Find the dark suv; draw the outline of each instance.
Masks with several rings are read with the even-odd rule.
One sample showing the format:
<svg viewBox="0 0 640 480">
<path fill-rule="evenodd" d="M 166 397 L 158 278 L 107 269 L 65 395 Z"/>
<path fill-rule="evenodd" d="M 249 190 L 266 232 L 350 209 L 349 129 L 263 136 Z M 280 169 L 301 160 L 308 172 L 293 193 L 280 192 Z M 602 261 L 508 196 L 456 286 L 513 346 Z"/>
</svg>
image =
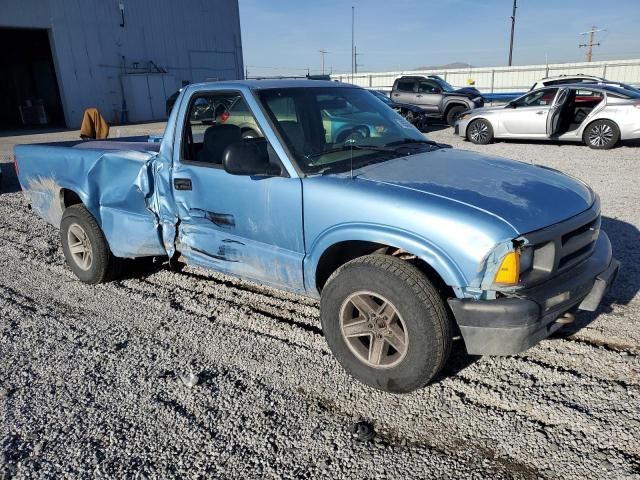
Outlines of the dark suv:
<svg viewBox="0 0 640 480">
<path fill-rule="evenodd" d="M 417 105 L 426 110 L 431 116 L 439 117 L 446 120 L 449 125 L 453 126 L 458 116 L 464 111 L 484 106 L 484 100 L 480 93 L 477 89 L 469 87 L 456 89 L 439 76 L 434 75 L 429 77 L 419 76 L 403 76 L 395 80 L 390 97 L 394 102 Z"/>
</svg>

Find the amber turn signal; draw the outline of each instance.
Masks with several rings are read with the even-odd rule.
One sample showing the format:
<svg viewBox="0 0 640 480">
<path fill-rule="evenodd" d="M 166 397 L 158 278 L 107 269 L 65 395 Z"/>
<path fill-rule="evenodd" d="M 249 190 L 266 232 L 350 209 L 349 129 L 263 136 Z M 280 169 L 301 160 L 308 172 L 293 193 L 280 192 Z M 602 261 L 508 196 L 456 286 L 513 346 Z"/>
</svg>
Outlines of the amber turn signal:
<svg viewBox="0 0 640 480">
<path fill-rule="evenodd" d="M 514 251 L 511 251 L 504 256 L 500 266 L 495 276 L 494 283 L 501 285 L 516 285 L 519 280 L 519 269 L 520 261 L 518 252 Z"/>
</svg>

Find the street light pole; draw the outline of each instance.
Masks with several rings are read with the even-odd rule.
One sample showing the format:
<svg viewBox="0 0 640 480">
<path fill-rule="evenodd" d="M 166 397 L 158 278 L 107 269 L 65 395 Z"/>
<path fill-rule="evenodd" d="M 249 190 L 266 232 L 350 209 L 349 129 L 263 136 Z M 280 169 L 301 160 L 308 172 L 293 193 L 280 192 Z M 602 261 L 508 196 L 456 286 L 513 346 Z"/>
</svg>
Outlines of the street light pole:
<svg viewBox="0 0 640 480">
<path fill-rule="evenodd" d="M 517 0 L 513 0 L 513 7 L 511 19 L 511 30 L 510 39 L 509 58 L 508 65 L 512 67 L 512 60 L 513 44 L 515 24 L 516 12 L 517 4 Z"/>
</svg>

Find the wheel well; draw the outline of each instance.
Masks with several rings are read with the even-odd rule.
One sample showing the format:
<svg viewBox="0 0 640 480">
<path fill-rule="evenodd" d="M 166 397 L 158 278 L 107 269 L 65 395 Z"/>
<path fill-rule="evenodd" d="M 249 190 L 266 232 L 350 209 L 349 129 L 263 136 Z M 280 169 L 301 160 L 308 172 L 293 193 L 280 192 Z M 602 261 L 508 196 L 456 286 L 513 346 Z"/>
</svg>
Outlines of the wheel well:
<svg viewBox="0 0 640 480">
<path fill-rule="evenodd" d="M 450 109 L 457 106 L 469 109 L 468 105 L 462 103 L 454 102 L 455 103 L 450 103 L 445 106 L 445 109 L 444 114 L 447 115 Z"/>
<path fill-rule="evenodd" d="M 361 256 L 377 253 L 382 254 L 392 255 L 402 259 L 414 265 L 429 279 L 444 298 L 449 298 L 455 296 L 451 287 L 447 285 L 439 274 L 426 262 L 412 254 L 396 247 L 373 242 L 361 241 L 345 241 L 333 245 L 326 250 L 321 256 L 316 269 L 316 287 L 320 293 L 328 279 L 339 267 L 352 260 Z"/>
<path fill-rule="evenodd" d="M 583 132 L 587 132 L 585 131 L 594 123 L 598 121 L 607 121 L 612 123 L 618 130 L 618 132 L 620 132 L 620 128 L 618 124 L 613 120 L 608 118 L 596 118 L 598 119 L 594 119 L 591 121 L 584 127 Z"/>
<path fill-rule="evenodd" d="M 83 203 L 79 196 L 73 191 L 65 188 L 61 190 L 61 198 L 63 206 L 65 209 L 73 205 L 77 204 L 81 204 Z"/>
</svg>

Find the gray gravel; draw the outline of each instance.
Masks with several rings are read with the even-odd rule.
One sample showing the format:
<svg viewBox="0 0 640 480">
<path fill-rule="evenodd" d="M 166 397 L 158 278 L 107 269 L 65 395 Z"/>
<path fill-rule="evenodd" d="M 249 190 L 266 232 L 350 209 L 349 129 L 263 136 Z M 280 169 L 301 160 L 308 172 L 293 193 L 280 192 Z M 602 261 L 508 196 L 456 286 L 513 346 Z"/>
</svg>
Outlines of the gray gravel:
<svg viewBox="0 0 640 480">
<path fill-rule="evenodd" d="M 9 160 L 12 144 L 76 137 L 77 131 L 0 139 L 0 163 L 5 179 L 0 201 L 0 444 L 0 477 L 161 478 L 188 477 L 248 478 L 398 478 L 427 477 L 468 478 L 640 478 L 640 265 L 639 144 L 631 144 L 603 153 L 575 145 L 500 143 L 478 148 L 453 136 L 451 129 L 434 130 L 428 135 L 440 142 L 554 167 L 584 179 L 601 194 L 604 222 L 624 269 L 603 308 L 594 314 L 579 314 L 576 326 L 519 356 L 500 358 L 468 357 L 458 342 L 449 366 L 436 383 L 410 395 L 396 396 L 368 389 L 350 379 L 331 356 L 320 332 L 317 302 L 191 267 L 178 274 L 160 263 L 149 267 L 132 266 L 126 279 L 95 287 L 79 284 L 65 266 L 56 230 L 34 216 L 17 187 Z M 356 421 L 370 422 L 376 433 L 374 440 L 352 433 Z M 162 124 L 120 128 L 122 136 L 143 131 L 161 132 Z"/>
</svg>

